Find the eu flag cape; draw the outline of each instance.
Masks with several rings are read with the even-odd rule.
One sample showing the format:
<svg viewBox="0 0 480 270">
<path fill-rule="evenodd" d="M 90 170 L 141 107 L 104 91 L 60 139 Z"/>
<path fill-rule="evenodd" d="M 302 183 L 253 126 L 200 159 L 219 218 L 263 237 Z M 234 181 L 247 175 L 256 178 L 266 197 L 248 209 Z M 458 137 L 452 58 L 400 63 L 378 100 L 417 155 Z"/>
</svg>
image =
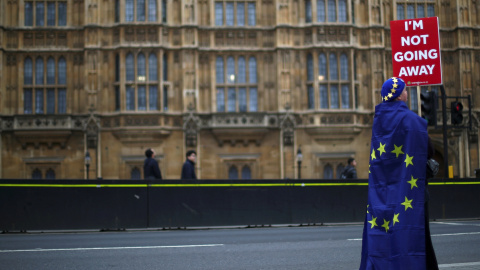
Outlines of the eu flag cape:
<svg viewBox="0 0 480 270">
<path fill-rule="evenodd" d="M 371 142 L 369 176 L 367 211 L 364 226 L 362 246 L 362 257 L 360 270 L 368 269 L 385 270 L 407 269 L 411 270 L 426 269 L 425 232 L 425 218 L 424 208 L 428 134 L 426 121 L 408 109 L 405 103 L 400 101 L 382 103 L 376 106 Z"/>
</svg>

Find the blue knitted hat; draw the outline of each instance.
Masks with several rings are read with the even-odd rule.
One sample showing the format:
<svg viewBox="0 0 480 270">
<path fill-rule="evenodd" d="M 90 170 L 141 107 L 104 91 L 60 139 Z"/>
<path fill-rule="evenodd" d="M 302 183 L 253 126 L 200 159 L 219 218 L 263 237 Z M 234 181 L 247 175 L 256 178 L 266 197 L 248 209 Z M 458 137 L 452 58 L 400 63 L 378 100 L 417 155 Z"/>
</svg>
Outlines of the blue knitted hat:
<svg viewBox="0 0 480 270">
<path fill-rule="evenodd" d="M 387 102 L 394 101 L 401 94 L 404 89 L 406 84 L 405 83 L 401 78 L 396 77 L 392 77 L 385 81 L 382 87 L 381 93 L 382 99 L 383 102 Z"/>
</svg>

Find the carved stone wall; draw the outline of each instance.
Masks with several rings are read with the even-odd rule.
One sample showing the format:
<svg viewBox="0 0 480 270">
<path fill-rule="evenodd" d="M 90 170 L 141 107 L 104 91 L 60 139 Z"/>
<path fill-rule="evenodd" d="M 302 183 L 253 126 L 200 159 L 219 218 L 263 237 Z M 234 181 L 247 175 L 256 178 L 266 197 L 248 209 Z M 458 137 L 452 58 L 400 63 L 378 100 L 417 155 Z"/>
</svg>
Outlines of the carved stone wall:
<svg viewBox="0 0 480 270">
<path fill-rule="evenodd" d="M 178 179 L 186 150 L 195 149 L 198 156 L 197 175 L 204 179 L 220 179 L 228 177 L 228 168 L 250 166 L 252 177 L 266 179 L 295 177 L 295 154 L 300 144 L 304 156 L 302 176 L 306 178 L 322 178 L 325 164 L 342 165 L 343 156 L 368 157 L 371 125 L 382 82 L 392 74 L 392 58 L 389 21 L 397 19 L 397 5 L 408 1 L 365 0 L 348 2 L 346 21 L 317 21 L 316 1 L 312 1 L 312 14 L 306 14 L 305 2 L 296 0 L 255 1 L 255 25 L 216 25 L 215 2 L 187 0 L 169 0 L 164 14 L 162 1 L 157 1 L 156 20 L 138 20 L 126 21 L 125 1 L 83 0 L 67 1 L 67 26 L 25 26 L 24 1 L 8 0 L 1 11 L 0 43 L 4 47 L 0 54 L 0 125 L 2 164 L 0 178 L 30 178 L 37 168 L 44 176 L 51 169 L 57 178 L 79 179 L 85 177 L 84 155 L 87 148 L 92 156 L 91 177 L 99 175 L 105 179 L 129 179 L 131 170 L 141 165 L 145 149 L 152 147 L 158 152 L 164 178 Z M 449 96 L 471 95 L 474 112 L 480 108 L 480 38 L 480 1 L 440 0 L 413 3 L 433 4 L 440 21 L 440 28 L 444 85 Z M 66 60 L 66 112 L 62 114 L 32 113 L 25 112 L 24 78 L 25 59 L 38 57 L 58 59 L 62 55 Z M 222 84 L 223 88 L 255 88 L 256 96 L 257 108 L 253 111 L 217 112 L 217 61 L 218 57 L 256 57 L 256 82 Z M 317 105 L 320 101 L 318 52 L 346 54 L 348 58 L 348 79 L 341 82 L 348 86 L 351 94 L 350 107 L 341 109 L 309 108 L 307 84 L 315 89 L 314 98 Z M 149 68 L 155 66 L 156 78 L 148 82 L 138 76 L 139 64 L 136 57 L 132 68 L 135 75 L 133 80 L 126 80 L 126 54 L 146 53 L 145 66 Z M 139 107 L 143 86 L 157 89 L 145 93 L 159 109 L 150 110 Z M 358 175 L 363 178 L 368 177 L 368 161 L 358 164 Z M 310 52 L 315 56 L 311 79 L 307 73 L 307 56 Z M 52 84 L 33 84 L 32 88 L 58 88 L 60 84 L 56 81 Z M 468 143 L 471 156 L 478 155 L 478 141 Z M 429 132 L 439 143 L 441 135 L 434 129 Z M 156 54 L 156 62 L 149 62 L 148 53 Z M 457 168 L 456 174 L 468 174 L 465 168 Z M 127 99 L 132 102 L 134 109 L 127 109 Z M 44 78 L 47 79 L 47 63 L 44 63 Z M 132 95 L 127 98 L 127 89 L 135 89 Z M 336 84 L 339 80 L 329 80 L 328 85 Z M 235 62 L 234 70 L 238 73 L 239 63 Z M 44 106 L 50 103 L 45 93 Z M 457 140 L 458 134 L 452 132 L 452 138 Z M 472 163 L 471 170 L 480 166 Z"/>
</svg>

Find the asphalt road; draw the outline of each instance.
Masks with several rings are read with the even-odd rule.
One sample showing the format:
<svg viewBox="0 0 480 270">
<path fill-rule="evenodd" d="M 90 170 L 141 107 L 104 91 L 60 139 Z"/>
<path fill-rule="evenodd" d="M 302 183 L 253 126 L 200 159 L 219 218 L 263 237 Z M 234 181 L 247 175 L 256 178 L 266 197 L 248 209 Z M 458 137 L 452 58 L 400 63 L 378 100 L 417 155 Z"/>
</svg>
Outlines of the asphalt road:
<svg viewBox="0 0 480 270">
<path fill-rule="evenodd" d="M 227 228 L 156 231 L 140 231 L 132 230 L 121 232 L 59 232 L 16 234 L 0 234 L 0 269 L 11 269 L 34 270 L 45 269 L 53 270 L 62 269 L 164 269 L 173 270 L 196 269 L 290 269 L 344 269 L 349 270 L 358 269 L 360 261 L 362 225 L 336 225 L 330 226 L 251 228 Z M 471 221 L 449 221 L 431 223 L 432 238 L 438 261 L 441 269 L 480 269 L 480 219 Z"/>
</svg>

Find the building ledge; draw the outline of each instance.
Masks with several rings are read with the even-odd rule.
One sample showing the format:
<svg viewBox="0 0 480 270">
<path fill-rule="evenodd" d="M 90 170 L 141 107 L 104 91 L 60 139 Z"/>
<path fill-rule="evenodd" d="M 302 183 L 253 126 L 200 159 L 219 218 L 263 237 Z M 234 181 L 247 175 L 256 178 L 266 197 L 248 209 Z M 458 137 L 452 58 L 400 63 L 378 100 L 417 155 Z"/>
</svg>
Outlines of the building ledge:
<svg viewBox="0 0 480 270">
<path fill-rule="evenodd" d="M 117 139 L 123 143 L 130 144 L 134 143 L 135 144 L 149 144 L 161 142 L 161 141 L 166 139 L 171 133 L 171 131 L 155 129 L 156 130 L 150 129 L 144 129 L 136 128 L 134 129 L 128 129 L 116 130 L 112 132 Z"/>
<path fill-rule="evenodd" d="M 213 129 L 212 133 L 217 142 L 219 146 L 223 146 L 226 142 L 234 146 L 240 143 L 247 147 L 250 142 L 254 142 L 258 147 L 262 142 L 265 136 L 269 131 L 268 129 L 264 128 L 250 128 L 234 129 L 228 128 L 230 129 L 224 129 L 221 128 L 217 129 Z"/>
<path fill-rule="evenodd" d="M 61 148 L 65 148 L 66 144 L 72 133 L 71 131 L 67 131 L 57 130 L 59 131 L 51 130 L 32 130 L 28 131 L 14 131 L 13 134 L 16 140 L 21 144 L 23 149 L 26 149 L 27 145 L 34 145 L 35 148 L 39 148 L 40 144 L 46 144 L 48 148 L 52 148 L 54 144 L 60 145 Z"/>
</svg>

